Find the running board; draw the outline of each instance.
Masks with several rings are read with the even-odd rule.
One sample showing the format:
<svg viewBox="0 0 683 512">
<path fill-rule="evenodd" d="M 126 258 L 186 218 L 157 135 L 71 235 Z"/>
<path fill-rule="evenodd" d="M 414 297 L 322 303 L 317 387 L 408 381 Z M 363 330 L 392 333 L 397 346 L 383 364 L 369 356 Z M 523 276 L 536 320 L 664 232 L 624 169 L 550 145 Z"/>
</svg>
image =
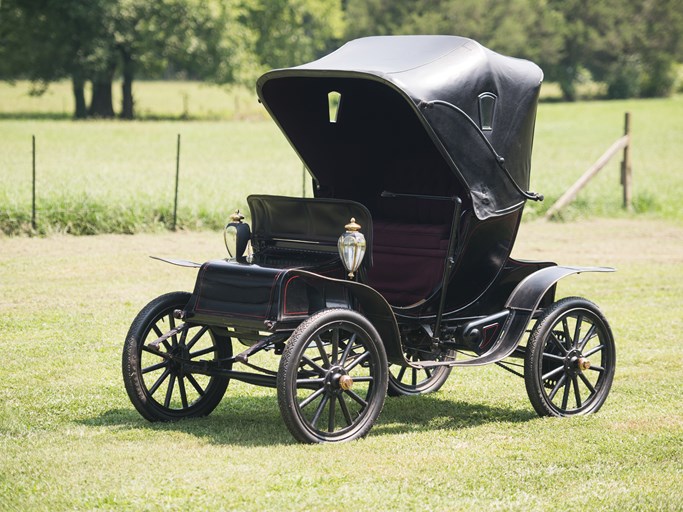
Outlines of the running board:
<svg viewBox="0 0 683 512">
<path fill-rule="evenodd" d="M 410 367 L 418 369 L 426 369 L 443 366 L 450 367 L 457 367 L 480 366 L 498 362 L 510 356 L 516 349 L 522 337 L 531 318 L 531 314 L 520 311 L 512 311 L 509 315 L 496 341 L 488 351 L 477 357 L 465 360 L 443 361 L 408 361 Z"/>
<path fill-rule="evenodd" d="M 498 362 L 509 356 L 514 352 L 523 336 L 527 326 L 543 297 L 557 281 L 569 275 L 587 272 L 612 272 L 616 269 L 608 267 L 551 266 L 539 270 L 529 275 L 520 282 L 511 293 L 505 305 L 506 310 L 510 311 L 502 330 L 492 347 L 485 353 L 478 357 L 462 361 L 432 361 L 416 362 L 406 361 L 407 366 L 419 369 L 443 366 L 454 367 L 479 366 Z"/>
</svg>

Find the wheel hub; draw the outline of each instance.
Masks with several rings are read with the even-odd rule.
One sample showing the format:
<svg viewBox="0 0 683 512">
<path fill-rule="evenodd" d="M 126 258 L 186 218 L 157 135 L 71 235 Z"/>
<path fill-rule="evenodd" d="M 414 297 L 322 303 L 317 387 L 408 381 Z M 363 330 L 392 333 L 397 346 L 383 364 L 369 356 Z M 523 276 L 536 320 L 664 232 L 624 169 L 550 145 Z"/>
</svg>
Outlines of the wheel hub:
<svg viewBox="0 0 683 512">
<path fill-rule="evenodd" d="M 349 391 L 353 386 L 354 382 L 352 377 L 340 366 L 334 366 L 329 369 L 325 377 L 325 387 L 330 392 L 338 393 L 342 391 Z"/>
<path fill-rule="evenodd" d="M 565 369 L 569 372 L 575 375 L 579 373 L 587 370 L 591 367 L 591 363 L 589 359 L 583 356 L 583 354 L 578 350 L 573 350 L 565 357 Z"/>
</svg>

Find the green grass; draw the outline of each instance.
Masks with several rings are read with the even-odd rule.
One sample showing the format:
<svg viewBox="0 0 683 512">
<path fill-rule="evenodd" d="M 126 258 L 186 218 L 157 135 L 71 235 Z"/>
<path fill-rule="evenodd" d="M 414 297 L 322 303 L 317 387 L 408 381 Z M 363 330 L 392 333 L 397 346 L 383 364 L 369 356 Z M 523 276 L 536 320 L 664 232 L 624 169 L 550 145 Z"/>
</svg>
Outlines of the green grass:
<svg viewBox="0 0 683 512">
<path fill-rule="evenodd" d="M 255 90 L 236 86 L 220 86 L 207 83 L 183 81 L 135 81 L 133 87 L 133 92 L 137 117 L 141 119 L 198 119 L 209 120 L 264 119 L 264 112 L 257 103 Z M 32 87 L 29 81 L 17 81 L 13 83 L 0 80 L 0 118 L 26 118 L 69 119 L 73 116 L 74 104 L 71 82 L 63 81 L 52 83 L 42 96 L 31 94 Z M 121 82 L 115 82 L 112 89 L 114 111 L 120 110 L 121 98 Z M 86 87 L 86 98 L 90 97 L 90 89 Z"/>
<path fill-rule="evenodd" d="M 191 106 L 206 101 L 215 109 L 232 108 L 238 96 L 249 121 L 210 120 L 208 115 L 199 115 L 200 120 L 147 122 L 97 121 L 75 122 L 62 119 L 24 119 L 10 112 L 39 112 L 38 107 L 20 106 L 10 94 L 19 94 L 22 84 L 13 87 L 0 84 L 0 112 L 10 113 L 0 120 L 0 173 L 0 231 L 7 234 L 64 232 L 79 234 L 106 232 L 129 233 L 167 228 L 172 224 L 177 134 L 181 134 L 180 179 L 178 226 L 184 229 L 219 228 L 234 208 L 246 209 L 246 197 L 253 193 L 302 195 L 302 165 L 273 121 L 257 121 L 266 111 L 245 92 L 230 94 L 219 88 L 185 83 L 140 83 L 140 109 L 147 108 L 154 118 L 178 117 L 174 98 L 186 87 L 191 88 Z M 678 193 L 683 187 L 683 144 L 683 95 L 661 100 L 597 101 L 571 104 L 543 103 L 539 107 L 532 165 L 531 189 L 546 195 L 545 203 L 529 203 L 525 213 L 528 220 L 542 215 L 565 190 L 623 133 L 624 112 L 632 112 L 633 140 L 634 212 L 681 223 L 683 216 Z M 618 154 L 561 215 L 567 220 L 593 216 L 623 216 Z M 37 228 L 31 228 L 31 136 L 36 135 L 37 159 Z M 157 102 L 153 108 L 142 101 L 145 95 Z M 310 180 L 306 180 L 307 195 L 312 195 Z"/>
<path fill-rule="evenodd" d="M 679 334 L 683 329 L 682 227 L 660 221 L 619 219 L 563 224 L 532 222 L 524 224 L 514 254 L 519 257 L 553 259 L 569 264 L 618 266 L 616 275 L 585 274 L 562 281 L 560 295 L 582 294 L 599 304 L 612 324 L 617 344 L 617 370 L 612 391 L 601 411 L 589 417 L 562 420 L 537 418 L 528 402 L 522 380 L 495 367 L 456 370 L 440 393 L 416 398 L 389 398 L 383 412 L 367 439 L 341 445 L 313 446 L 294 444 L 279 415 L 275 391 L 232 382 L 224 399 L 211 417 L 169 424 L 150 424 L 141 418 L 127 399 L 119 369 L 123 338 L 136 312 L 153 297 L 171 290 L 192 288 L 196 272 L 149 260 L 147 254 L 203 260 L 223 255 L 221 235 L 209 232 L 0 239 L 0 345 L 4 354 L 0 376 L 0 509 L 5 510 L 499 510 L 680 510 L 683 505 L 683 401 L 679 390 L 683 375 Z"/>
</svg>

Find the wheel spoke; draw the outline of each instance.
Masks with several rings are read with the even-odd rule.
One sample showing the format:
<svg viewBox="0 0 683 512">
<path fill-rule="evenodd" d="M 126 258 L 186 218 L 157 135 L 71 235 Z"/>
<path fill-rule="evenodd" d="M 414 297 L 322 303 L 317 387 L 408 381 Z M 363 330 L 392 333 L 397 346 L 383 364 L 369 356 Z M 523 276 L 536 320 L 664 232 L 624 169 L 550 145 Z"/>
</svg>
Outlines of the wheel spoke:
<svg viewBox="0 0 683 512">
<path fill-rule="evenodd" d="M 563 330 L 565 338 L 565 343 L 568 345 L 564 347 L 565 353 L 569 351 L 568 350 L 567 346 L 570 346 L 571 336 L 569 332 L 569 327 L 567 319 L 567 317 L 563 317 L 562 322 Z"/>
<path fill-rule="evenodd" d="M 192 338 L 187 344 L 186 347 L 188 351 L 192 349 L 192 348 L 206 332 L 209 328 L 206 326 L 202 326 L 201 328 Z"/>
<path fill-rule="evenodd" d="M 604 346 L 604 345 L 600 344 L 602 345 L 597 346 L 582 355 L 587 358 L 600 351 L 603 350 Z"/>
<path fill-rule="evenodd" d="M 164 372 L 162 374 L 157 380 L 154 384 L 149 390 L 149 395 L 153 397 L 154 394 L 161 385 L 170 374 L 171 372 L 169 368 L 166 368 Z"/>
<path fill-rule="evenodd" d="M 550 335 L 550 340 L 559 348 L 562 353 L 566 355 L 568 352 L 567 348 L 564 345 L 556 336 L 555 333 L 551 332 Z"/>
<path fill-rule="evenodd" d="M 398 374 L 396 379 L 398 380 L 396 381 L 402 382 L 402 380 L 405 374 L 407 367 L 403 366 L 405 367 L 401 367 L 401 369 Z"/>
<path fill-rule="evenodd" d="M 178 385 L 181 398 L 182 409 L 183 408 L 188 408 L 188 403 L 186 391 L 184 382 L 184 378 L 181 376 L 179 377 L 178 378 Z"/>
<path fill-rule="evenodd" d="M 189 353 L 189 358 L 192 359 L 217 351 L 215 346 L 210 346 L 195 352 Z"/>
<path fill-rule="evenodd" d="M 415 387 L 417 386 L 417 369 L 413 368 L 412 371 L 412 386 Z"/>
<path fill-rule="evenodd" d="M 568 380 L 565 385 L 564 387 L 564 391 L 562 400 L 562 404 L 561 408 L 564 410 L 568 409 L 567 408 L 568 400 L 570 391 L 570 387 L 571 381 Z"/>
<path fill-rule="evenodd" d="M 147 345 L 143 345 L 139 348 L 143 351 L 154 355 L 165 360 L 166 360 L 170 359 L 170 355 L 168 353 L 164 353 L 149 347 Z"/>
<path fill-rule="evenodd" d="M 154 324 L 152 328 L 158 338 L 162 337 L 164 334 L 157 324 Z M 171 351 L 172 347 L 170 345 L 167 340 L 163 340 L 162 342 L 167 351 Z"/>
<path fill-rule="evenodd" d="M 151 366 L 141 369 L 141 373 L 144 374 L 155 371 L 168 366 L 168 361 L 165 360 L 161 362 Z"/>
<path fill-rule="evenodd" d="M 323 368 L 330 368 L 330 361 L 328 355 L 325 350 L 322 340 L 319 335 L 314 336 L 314 341 L 317 347 L 321 357 L 323 364 Z"/>
<path fill-rule="evenodd" d="M 175 329 L 176 325 L 175 324 L 175 319 L 172 314 L 168 314 L 170 330 L 171 330 Z M 177 333 L 171 337 L 172 341 L 172 346 L 175 347 L 179 344 L 178 343 Z"/>
<path fill-rule="evenodd" d="M 353 379 L 354 383 L 365 382 L 374 382 L 374 377 L 372 376 L 361 376 L 357 377 L 354 377 Z"/>
<path fill-rule="evenodd" d="M 320 385 L 324 384 L 325 379 L 321 377 L 322 378 L 300 378 L 296 380 L 297 386 L 309 388 L 306 386 L 305 385 L 315 384 Z"/>
<path fill-rule="evenodd" d="M 353 420 L 351 416 L 350 412 L 342 394 L 338 398 L 339 403 L 344 417 L 347 424 L 347 426 L 351 426 L 353 424 Z"/>
<path fill-rule="evenodd" d="M 311 403 L 322 394 L 325 392 L 325 388 L 321 387 L 305 399 L 299 403 L 299 408 L 302 409 L 304 408 Z"/>
<path fill-rule="evenodd" d="M 591 366 L 589 369 L 589 370 L 598 372 L 603 373 L 605 372 L 605 368 L 601 366 L 595 365 L 591 365 Z"/>
<path fill-rule="evenodd" d="M 541 377 L 541 380 L 544 381 L 554 376 L 560 372 L 564 370 L 564 365 L 562 365 L 547 373 Z"/>
<path fill-rule="evenodd" d="M 551 402 L 554 398 L 556 394 L 563 385 L 566 379 L 566 374 L 563 374 L 554 387 L 551 391 L 551 392 L 548 396 L 548 397 Z"/>
<path fill-rule="evenodd" d="M 356 333 L 353 333 L 351 337 L 348 341 L 339 364 L 343 366 L 344 366 L 349 355 L 355 342 L 357 335 Z"/>
<path fill-rule="evenodd" d="M 545 352 L 542 355 L 543 358 L 546 358 L 562 362 L 563 363 L 565 358 L 562 356 L 557 355 Z"/>
<path fill-rule="evenodd" d="M 595 389 L 591 383 L 582 372 L 581 374 L 580 372 L 579 376 L 583 382 L 585 386 L 589 389 L 590 393 L 589 398 L 594 394 L 595 394 L 596 390 Z"/>
<path fill-rule="evenodd" d="M 582 403 L 580 391 L 577 377 L 574 375 L 573 377 L 572 375 L 572 380 L 574 388 L 574 391 L 577 409 L 581 407 Z"/>
<path fill-rule="evenodd" d="M 200 396 L 204 396 L 205 392 L 205 390 L 201 387 L 192 374 L 186 374 L 186 376 L 185 376 L 190 383 L 194 388 Z"/>
<path fill-rule="evenodd" d="M 304 355 L 302 355 L 302 361 L 303 361 L 312 367 L 315 372 L 324 377 L 326 373 L 325 370 L 308 357 Z M 302 370 L 304 365 L 300 365 L 300 370 L 301 368 Z"/>
<path fill-rule="evenodd" d="M 325 407 L 329 400 L 329 395 L 324 395 L 311 421 L 311 425 L 315 428 L 316 428 L 317 423 Z"/>
<path fill-rule="evenodd" d="M 336 395 L 332 395 L 329 404 L 328 427 L 328 432 L 332 433 L 335 429 L 336 420 L 335 415 L 336 417 L 336 409 L 335 405 L 336 401 Z"/>
<path fill-rule="evenodd" d="M 594 323 L 590 328 L 586 335 L 584 337 L 579 344 L 578 348 L 581 352 L 582 351 L 584 350 L 587 344 L 596 334 L 597 327 Z"/>
<path fill-rule="evenodd" d="M 332 332 L 332 340 L 331 363 L 335 364 L 337 363 L 339 348 L 340 332 L 340 328 L 334 328 Z M 331 402 L 334 403 L 334 398 Z"/>
<path fill-rule="evenodd" d="M 165 398 L 164 405 L 164 407 L 169 408 L 170 406 L 170 402 L 172 397 L 176 376 L 175 374 L 172 374 L 171 377 Z"/>
<path fill-rule="evenodd" d="M 583 321 L 583 314 L 578 314 L 576 318 L 576 323 L 575 328 L 574 335 L 571 341 L 571 345 L 569 345 L 573 348 L 578 348 L 578 344 L 580 340 L 580 336 L 581 328 Z"/>
<path fill-rule="evenodd" d="M 343 391 L 350 396 L 356 402 L 363 407 L 367 407 L 368 403 L 352 390 Z"/>
<path fill-rule="evenodd" d="M 348 372 L 347 373 L 349 372 L 359 364 L 370 357 L 370 352 L 366 351 L 361 355 L 357 358 L 352 361 L 348 367 L 347 365 L 344 369 Z"/>
</svg>

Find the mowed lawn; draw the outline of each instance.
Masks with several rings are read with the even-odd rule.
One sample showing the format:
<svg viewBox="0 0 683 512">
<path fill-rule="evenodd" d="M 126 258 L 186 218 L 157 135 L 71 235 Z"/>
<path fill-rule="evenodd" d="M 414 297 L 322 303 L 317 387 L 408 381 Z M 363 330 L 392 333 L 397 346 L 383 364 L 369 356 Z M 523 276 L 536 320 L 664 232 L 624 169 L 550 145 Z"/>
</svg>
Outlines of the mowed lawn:
<svg viewBox="0 0 683 512">
<path fill-rule="evenodd" d="M 4 355 L 0 375 L 0 510 L 510 510 L 681 510 L 683 506 L 683 401 L 681 397 L 683 310 L 683 228 L 671 222 L 636 219 L 611 219 L 563 223 L 525 222 L 513 255 L 522 258 L 552 259 L 564 264 L 617 266 L 618 273 L 572 276 L 561 283 L 559 295 L 584 295 L 600 305 L 613 326 L 617 346 L 617 370 L 612 391 L 603 408 L 596 415 L 567 419 L 540 419 L 533 413 L 521 379 L 495 367 L 456 370 L 441 392 L 417 398 L 389 398 L 378 421 L 366 439 L 340 445 L 311 446 L 294 443 L 279 417 L 275 391 L 232 382 L 223 401 L 210 417 L 170 424 L 150 424 L 141 418 L 127 399 L 121 376 L 120 363 L 123 338 L 136 312 L 156 295 L 178 289 L 191 289 L 196 272 L 148 259 L 148 254 L 202 260 L 224 255 L 220 234 L 210 232 L 34 238 L 0 238 L 0 346 Z"/>
</svg>

